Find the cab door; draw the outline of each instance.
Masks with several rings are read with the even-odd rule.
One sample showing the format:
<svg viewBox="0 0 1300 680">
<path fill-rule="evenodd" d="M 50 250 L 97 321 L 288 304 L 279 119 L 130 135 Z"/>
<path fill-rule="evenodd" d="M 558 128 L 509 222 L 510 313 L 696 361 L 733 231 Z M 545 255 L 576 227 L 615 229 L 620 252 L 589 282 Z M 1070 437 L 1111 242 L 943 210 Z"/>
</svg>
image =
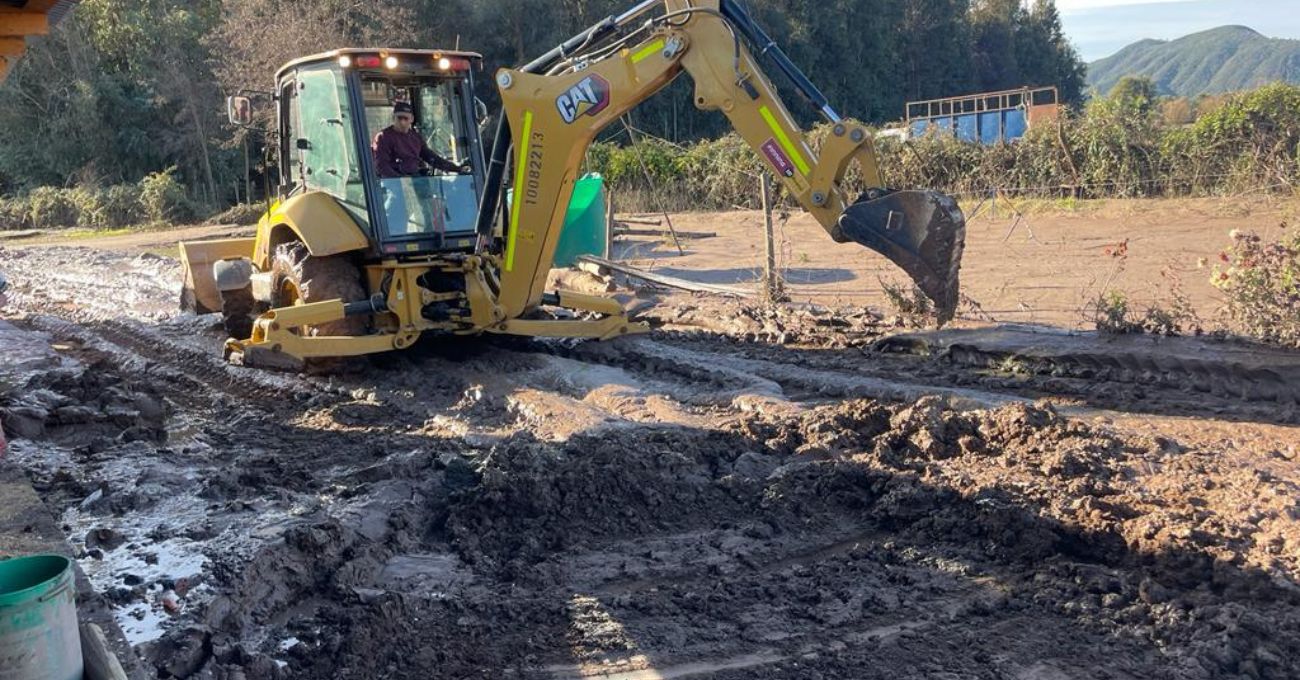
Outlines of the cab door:
<svg viewBox="0 0 1300 680">
<path fill-rule="evenodd" d="M 294 191 L 321 191 L 333 196 L 364 232 L 373 235 L 365 175 L 365 145 L 360 143 L 348 85 L 348 75 L 331 62 L 303 65 L 282 81 L 281 104 L 282 157 L 287 160 L 286 177 L 295 183 Z"/>
</svg>

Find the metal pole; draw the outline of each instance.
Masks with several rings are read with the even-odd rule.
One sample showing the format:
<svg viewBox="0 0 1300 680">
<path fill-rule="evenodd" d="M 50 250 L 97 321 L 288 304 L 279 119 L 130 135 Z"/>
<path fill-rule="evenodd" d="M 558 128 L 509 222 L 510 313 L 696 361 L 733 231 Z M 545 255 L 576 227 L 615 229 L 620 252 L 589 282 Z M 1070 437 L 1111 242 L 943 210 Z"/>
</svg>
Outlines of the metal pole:
<svg viewBox="0 0 1300 680">
<path fill-rule="evenodd" d="M 250 205 L 252 204 L 251 193 L 251 187 L 250 164 L 249 152 L 248 135 L 244 134 L 243 139 L 244 181 L 244 195 L 245 203 Z"/>
<path fill-rule="evenodd" d="M 629 121 L 629 117 L 626 113 L 621 119 L 630 138 L 635 155 L 642 170 L 647 184 L 654 197 L 671 235 L 675 246 L 680 256 L 684 256 L 684 250 L 661 196 L 658 192 L 648 168 L 641 154 L 638 138 Z"/>
<path fill-rule="evenodd" d="M 765 260 L 765 266 L 763 282 L 763 299 L 769 302 L 775 302 L 778 297 L 778 290 L 776 266 L 776 256 L 771 195 L 771 188 L 769 174 L 763 170 L 760 174 L 760 189 L 762 206 L 764 214 Z"/>
<path fill-rule="evenodd" d="M 607 188 L 606 195 L 607 201 L 603 255 L 604 260 L 611 260 L 613 252 L 613 243 L 615 235 L 615 227 L 616 221 L 615 217 L 616 211 L 613 192 Z"/>
</svg>

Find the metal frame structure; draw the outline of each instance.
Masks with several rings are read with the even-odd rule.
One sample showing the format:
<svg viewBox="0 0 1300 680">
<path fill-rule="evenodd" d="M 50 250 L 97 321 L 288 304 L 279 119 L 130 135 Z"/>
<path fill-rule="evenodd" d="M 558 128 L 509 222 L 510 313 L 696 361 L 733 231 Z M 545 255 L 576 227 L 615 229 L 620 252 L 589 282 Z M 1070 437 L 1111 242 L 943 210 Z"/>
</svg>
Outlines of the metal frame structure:
<svg viewBox="0 0 1300 680">
<path fill-rule="evenodd" d="M 998 111 L 1020 108 L 1031 111 L 1038 107 L 1059 105 L 1059 93 L 1055 86 L 1033 88 L 1027 87 L 1017 89 L 911 102 L 906 103 L 906 122 L 910 125 L 914 120 L 938 118 Z M 914 113 L 919 107 L 924 107 L 924 113 Z"/>
</svg>

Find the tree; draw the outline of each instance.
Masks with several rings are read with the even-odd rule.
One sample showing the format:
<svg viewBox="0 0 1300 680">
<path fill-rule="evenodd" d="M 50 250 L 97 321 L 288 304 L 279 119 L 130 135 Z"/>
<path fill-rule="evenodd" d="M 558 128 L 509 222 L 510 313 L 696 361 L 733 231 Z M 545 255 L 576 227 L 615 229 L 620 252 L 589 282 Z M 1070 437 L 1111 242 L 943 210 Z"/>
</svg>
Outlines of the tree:
<svg viewBox="0 0 1300 680">
<path fill-rule="evenodd" d="M 1086 66 L 1071 43 L 1064 34 L 1059 13 L 1054 0 L 1037 0 L 1029 12 L 1024 16 L 1016 39 L 1017 59 L 1027 86 L 1056 85 L 1063 103 L 1074 105 L 1082 103 L 1086 79 Z"/>
<path fill-rule="evenodd" d="M 1147 117 L 1154 111 L 1158 98 L 1156 85 L 1150 77 L 1124 76 L 1112 89 L 1108 95 L 1108 99 L 1114 102 L 1122 112 L 1140 116 Z"/>
<path fill-rule="evenodd" d="M 904 0 L 899 27 L 898 53 L 901 63 L 907 98 L 912 101 L 968 93 L 972 69 L 969 52 L 970 44 L 970 0 Z"/>
<path fill-rule="evenodd" d="M 989 91 L 1019 88 L 1026 84 L 1022 81 L 1016 45 L 1017 29 L 1024 13 L 1020 0 L 975 0 L 972 4 L 970 23 L 972 34 L 971 57 L 974 68 L 974 83 L 977 91 Z"/>
<path fill-rule="evenodd" d="M 240 89 L 268 90 L 274 72 L 288 60 L 347 46 L 458 47 L 483 53 L 485 77 L 480 77 L 478 95 L 495 108 L 498 99 L 491 75 L 499 67 L 521 65 L 603 18 L 626 10 L 634 0 L 389 0 L 381 4 L 352 0 L 83 0 L 73 15 L 46 38 L 38 40 L 0 91 L 0 187 L 9 192 L 41 185 L 132 181 L 173 166 L 193 196 L 215 206 L 233 199 L 244 172 L 239 151 L 245 133 L 224 123 L 222 100 Z M 899 119 L 906 101 L 1028 86 L 1057 85 L 1066 103 L 1079 101 L 1085 68 L 1063 33 L 1053 0 L 1038 0 L 1026 9 L 1020 0 L 739 0 L 842 114 L 874 123 Z M 634 110 L 637 126 L 680 143 L 717 135 L 730 129 L 722 114 L 697 112 L 689 78 L 684 78 Z M 818 115 L 770 65 L 762 64 L 803 124 L 818 122 Z"/>
</svg>

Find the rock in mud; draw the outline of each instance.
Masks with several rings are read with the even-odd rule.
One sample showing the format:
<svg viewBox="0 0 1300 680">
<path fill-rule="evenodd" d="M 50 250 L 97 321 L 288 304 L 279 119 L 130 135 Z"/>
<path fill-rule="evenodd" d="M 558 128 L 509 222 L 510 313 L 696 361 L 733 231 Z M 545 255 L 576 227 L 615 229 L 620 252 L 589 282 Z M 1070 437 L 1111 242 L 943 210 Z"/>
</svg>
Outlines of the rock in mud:
<svg viewBox="0 0 1300 680">
<path fill-rule="evenodd" d="M 99 527 L 88 532 L 84 540 L 87 549 L 98 549 L 102 551 L 111 551 L 116 549 L 125 543 L 127 539 L 124 535 L 113 529 L 105 527 Z"/>
<path fill-rule="evenodd" d="M 3 410 L 3 426 L 5 431 L 11 438 L 34 439 L 42 437 L 45 433 L 46 422 L 51 418 L 49 412 L 42 408 L 33 406 L 15 406 Z"/>
</svg>

